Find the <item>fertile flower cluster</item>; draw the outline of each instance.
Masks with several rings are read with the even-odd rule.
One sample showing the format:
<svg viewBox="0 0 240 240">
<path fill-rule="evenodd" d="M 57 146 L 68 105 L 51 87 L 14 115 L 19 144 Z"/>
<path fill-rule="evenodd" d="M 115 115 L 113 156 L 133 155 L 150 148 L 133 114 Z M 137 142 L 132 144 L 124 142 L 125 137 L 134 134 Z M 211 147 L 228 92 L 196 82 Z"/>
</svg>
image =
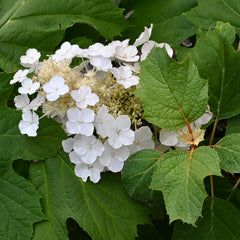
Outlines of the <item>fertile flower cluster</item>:
<svg viewBox="0 0 240 240">
<path fill-rule="evenodd" d="M 139 61 L 144 60 L 154 46 L 166 49 L 171 58 L 174 52 L 169 45 L 165 43 L 159 44 L 149 40 L 153 25 L 151 24 L 150 28 L 146 28 L 132 46 L 128 39 L 123 41 L 114 41 L 105 46 L 100 43 L 93 44 L 87 49 L 82 49 L 77 45 L 72 45 L 68 42 L 64 42 L 56 52 L 47 59 L 40 61 L 41 54 L 35 49 L 28 49 L 25 55 L 20 57 L 20 63 L 26 69 L 18 71 L 10 82 L 11 85 L 16 83 L 20 85 L 18 89 L 19 95 L 14 98 L 15 105 L 18 110 L 22 110 L 22 119 L 19 124 L 20 133 L 33 137 L 37 135 L 39 119 L 45 116 L 50 117 L 61 123 L 69 138 L 62 142 L 64 151 L 68 153 L 71 162 L 75 164 L 75 173 L 85 182 L 88 178 L 95 183 L 100 180 L 100 172 L 105 171 L 118 172 L 122 170 L 125 160 L 134 152 L 144 149 L 154 149 L 154 144 L 152 137 L 152 132 L 148 126 L 142 126 L 141 118 L 143 111 L 142 105 L 133 92 L 139 86 L 139 79 L 138 75 L 140 70 Z M 80 65 L 73 64 L 73 58 L 80 58 Z M 40 118 L 36 112 L 40 107 L 43 114 Z M 140 52 L 138 48 L 142 44 Z"/>
</svg>

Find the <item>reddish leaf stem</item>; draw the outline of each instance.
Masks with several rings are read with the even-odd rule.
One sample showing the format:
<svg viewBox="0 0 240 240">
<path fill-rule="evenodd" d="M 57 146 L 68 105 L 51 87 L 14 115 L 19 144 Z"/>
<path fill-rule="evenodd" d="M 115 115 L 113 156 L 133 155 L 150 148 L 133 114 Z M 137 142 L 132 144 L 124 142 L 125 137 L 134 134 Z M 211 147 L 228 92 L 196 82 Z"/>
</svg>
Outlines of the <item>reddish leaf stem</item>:
<svg viewBox="0 0 240 240">
<path fill-rule="evenodd" d="M 218 117 L 217 119 L 216 117 L 213 128 L 211 135 L 210 141 L 209 143 L 209 147 L 211 147 L 214 139 L 214 136 L 215 134 L 218 121 Z M 213 177 L 214 176 L 210 175 L 210 179 L 211 191 L 211 196 L 213 199 L 214 195 L 214 190 Z"/>
</svg>

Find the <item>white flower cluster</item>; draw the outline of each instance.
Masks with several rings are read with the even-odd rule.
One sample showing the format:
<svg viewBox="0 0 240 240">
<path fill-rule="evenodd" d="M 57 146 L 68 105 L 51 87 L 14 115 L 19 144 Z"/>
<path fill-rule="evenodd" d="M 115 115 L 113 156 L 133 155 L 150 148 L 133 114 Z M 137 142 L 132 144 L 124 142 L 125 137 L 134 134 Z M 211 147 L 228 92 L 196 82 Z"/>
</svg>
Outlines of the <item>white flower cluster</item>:
<svg viewBox="0 0 240 240">
<path fill-rule="evenodd" d="M 138 75 L 140 68 L 138 62 L 144 60 L 154 46 L 166 49 L 171 58 L 174 52 L 169 45 L 165 43 L 159 44 L 150 40 L 153 24 L 150 28 L 146 28 L 133 45 L 129 45 L 129 39 L 122 41 L 114 41 L 105 46 L 100 43 L 93 44 L 87 49 L 82 49 L 77 45 L 72 45 L 68 42 L 63 43 L 60 49 L 43 62 L 39 61 L 41 54 L 35 49 L 28 49 L 25 56 L 21 56 L 20 61 L 25 70 L 19 70 L 9 84 L 20 83 L 18 90 L 19 95 L 14 98 L 16 108 L 22 111 L 22 119 L 19 124 L 20 132 L 32 137 L 36 136 L 39 123 L 39 119 L 45 116 L 52 117 L 62 124 L 63 128 L 70 137 L 62 142 L 64 151 L 68 153 L 71 162 L 75 164 L 75 174 L 85 181 L 89 178 L 94 183 L 98 182 L 102 171 L 118 172 L 122 170 L 125 160 L 134 152 L 144 149 L 154 149 L 154 144 L 150 128 L 146 126 L 138 127 L 142 112 L 142 106 L 133 93 L 139 83 Z M 81 62 L 79 66 L 71 67 L 73 58 L 80 58 Z M 44 115 L 40 118 L 36 112 L 40 106 Z M 138 48 L 141 44 L 140 55 Z"/>
</svg>

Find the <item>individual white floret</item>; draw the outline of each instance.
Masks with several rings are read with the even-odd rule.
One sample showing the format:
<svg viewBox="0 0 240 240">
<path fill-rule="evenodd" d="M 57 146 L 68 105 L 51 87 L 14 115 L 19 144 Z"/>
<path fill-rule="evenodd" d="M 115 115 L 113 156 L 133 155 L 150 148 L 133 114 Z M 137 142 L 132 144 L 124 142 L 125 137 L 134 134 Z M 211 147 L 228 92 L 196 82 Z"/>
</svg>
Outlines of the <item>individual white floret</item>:
<svg viewBox="0 0 240 240">
<path fill-rule="evenodd" d="M 108 137 L 108 141 L 110 145 L 116 149 L 120 148 L 123 145 L 130 145 L 133 143 L 134 139 L 134 133 L 130 128 L 131 122 L 130 118 L 126 115 L 121 115 L 116 118 L 118 119 L 114 119 L 113 116 L 109 117 L 103 124 L 104 130 L 106 134 Z"/>
<path fill-rule="evenodd" d="M 92 135 L 93 133 L 94 127 L 93 123 L 94 119 L 94 112 L 90 109 L 87 108 L 80 110 L 77 108 L 72 108 L 67 111 L 68 122 L 67 120 L 66 125 L 66 130 L 71 134 L 82 134 L 88 136 Z"/>
<path fill-rule="evenodd" d="M 40 56 L 41 56 L 40 51 L 39 53 L 36 49 L 32 48 L 26 51 L 26 55 L 20 57 L 20 64 L 25 67 L 30 68 L 31 68 L 38 64 Z"/>
<path fill-rule="evenodd" d="M 122 46 L 122 42 L 118 40 L 114 41 L 113 41 L 107 45 L 110 52 L 111 51 L 114 57 L 115 53 L 116 55 L 116 50 L 115 52 L 116 48 L 116 47 L 121 46 Z"/>
<path fill-rule="evenodd" d="M 18 91 L 20 94 L 30 94 L 30 95 L 36 92 L 36 90 L 40 87 L 40 83 L 38 82 L 33 82 L 31 79 L 27 78 L 25 79 L 21 82 L 22 86 L 22 87 L 19 88 Z"/>
<path fill-rule="evenodd" d="M 149 40 L 150 37 L 152 32 L 153 24 L 152 25 L 151 23 L 150 28 L 145 27 L 145 28 L 144 32 L 141 33 L 139 37 L 138 37 L 133 45 L 137 47 L 137 46 L 141 45 Z"/>
<path fill-rule="evenodd" d="M 45 102 L 45 97 L 41 95 L 38 93 L 37 97 L 33 99 L 27 107 L 29 108 L 27 109 L 31 109 L 35 111 Z"/>
<path fill-rule="evenodd" d="M 78 45 L 72 45 L 68 42 L 64 42 L 61 46 L 59 50 L 56 51 L 54 55 L 52 55 L 52 59 L 58 62 L 59 61 L 67 61 L 71 62 L 71 61 L 76 55 L 80 55 L 81 54 L 81 50 Z"/>
<path fill-rule="evenodd" d="M 72 90 L 71 93 L 72 98 L 76 101 L 76 105 L 80 108 L 83 109 L 87 107 L 88 105 L 93 106 L 98 102 L 99 102 L 99 98 L 96 94 L 92 93 L 91 87 L 84 85 L 80 87 L 79 90 Z"/>
<path fill-rule="evenodd" d="M 127 66 L 122 66 L 118 68 L 113 68 L 111 71 L 114 75 L 115 76 L 118 83 L 124 86 L 125 89 L 129 88 L 129 87 L 137 85 L 139 82 L 139 77 L 132 74 L 132 73 L 131 69 Z"/>
<path fill-rule="evenodd" d="M 141 61 L 145 60 L 148 55 L 153 47 L 155 46 L 161 48 L 165 47 L 166 50 L 169 56 L 172 57 L 173 55 L 173 50 L 170 46 L 169 44 L 165 43 L 161 43 L 159 44 L 153 41 L 149 41 L 147 42 L 142 46 L 141 51 L 141 55 L 140 59 Z"/>
<path fill-rule="evenodd" d="M 99 57 L 90 57 L 90 62 L 97 70 L 98 71 L 102 71 L 106 72 L 112 68 L 112 64 L 110 59 L 109 58 Z"/>
<path fill-rule="evenodd" d="M 213 114 L 214 113 L 210 112 L 210 108 L 208 105 L 206 112 L 198 119 L 194 122 L 195 127 L 198 128 L 199 128 L 203 125 L 208 123 L 211 119 L 213 115 Z"/>
<path fill-rule="evenodd" d="M 129 46 L 128 44 L 129 40 L 124 40 L 126 41 L 123 41 L 121 46 L 117 46 L 115 49 L 115 57 L 120 60 L 128 62 L 137 62 L 139 60 L 138 51 L 136 47 L 136 46 L 131 45 Z"/>
<path fill-rule="evenodd" d="M 178 138 L 178 137 L 181 133 L 182 128 L 181 130 L 168 131 L 170 130 L 161 129 L 159 137 L 160 143 L 166 146 L 170 146 L 185 147 L 187 146 L 184 142 L 179 139 Z M 185 130 L 187 130 L 186 126 L 184 129 Z"/>
<path fill-rule="evenodd" d="M 115 173 L 121 171 L 124 165 L 124 161 L 129 157 L 130 153 L 127 147 L 125 146 L 119 147 L 121 148 L 116 149 L 109 145 L 110 144 L 106 141 L 104 144 L 104 150 L 103 154 L 99 157 L 99 160 L 100 164 L 106 167 L 111 171 Z"/>
<path fill-rule="evenodd" d="M 62 141 L 63 150 L 67 153 L 70 153 L 73 149 L 74 139 L 73 138 L 69 138 L 67 139 Z"/>
<path fill-rule="evenodd" d="M 21 133 L 22 134 L 26 134 L 31 137 L 33 137 L 37 135 L 37 131 L 39 123 L 39 119 L 38 115 L 30 110 L 26 109 L 27 110 L 23 110 L 22 119 L 19 123 L 19 129 Z"/>
<path fill-rule="evenodd" d="M 104 46 L 104 45 L 100 43 L 96 43 L 92 45 L 88 48 L 88 57 L 96 57 L 111 58 L 113 57 L 113 53 L 111 45 L 109 46 Z"/>
<path fill-rule="evenodd" d="M 69 93 L 69 88 L 67 84 L 63 83 L 65 82 L 63 77 L 55 75 L 48 82 L 43 85 L 43 89 L 46 93 L 46 97 L 48 101 L 54 101 L 58 99 L 60 95 L 65 95 L 68 91 Z"/>
<path fill-rule="evenodd" d="M 22 94 L 22 95 L 15 96 L 14 101 L 15 105 L 17 109 L 21 109 L 22 110 L 27 108 L 29 103 L 30 103 L 30 101 L 27 95 L 26 94 Z"/>
<path fill-rule="evenodd" d="M 109 118 L 111 118 L 111 116 L 108 112 L 108 110 L 106 106 L 104 104 L 98 111 L 96 116 L 95 117 L 94 125 L 95 125 L 96 130 L 98 134 L 99 135 L 103 138 L 107 137 L 106 133 L 104 129 L 104 125 L 103 127 L 104 121 L 105 121 Z"/>
<path fill-rule="evenodd" d="M 74 169 L 75 174 L 79 177 L 85 182 L 86 182 L 88 177 L 90 177 L 90 179 L 93 183 L 97 183 L 100 179 L 101 178 L 100 173 L 103 171 L 104 167 L 97 161 L 96 160 L 93 164 L 89 164 L 83 163 L 77 164 Z"/>
<path fill-rule="evenodd" d="M 153 140 L 152 139 L 152 133 L 149 127 L 147 126 L 143 126 L 135 131 L 135 136 L 133 144 L 129 146 L 130 154 L 132 154 L 138 151 L 145 149 L 154 149 L 154 145 L 155 145 Z"/>
<path fill-rule="evenodd" d="M 29 70 L 25 69 L 27 70 L 18 70 L 15 74 L 13 78 L 10 82 L 10 84 L 15 84 L 13 83 L 20 82 L 20 84 L 23 80 L 27 78 L 27 74 L 29 73 Z"/>
<path fill-rule="evenodd" d="M 80 158 L 84 163 L 91 164 L 96 160 L 98 156 L 101 156 L 104 150 L 104 147 L 101 141 L 97 139 L 96 138 L 94 135 L 88 136 L 80 135 L 76 135 L 74 138 L 74 142 L 73 147 L 74 151 Z"/>
</svg>

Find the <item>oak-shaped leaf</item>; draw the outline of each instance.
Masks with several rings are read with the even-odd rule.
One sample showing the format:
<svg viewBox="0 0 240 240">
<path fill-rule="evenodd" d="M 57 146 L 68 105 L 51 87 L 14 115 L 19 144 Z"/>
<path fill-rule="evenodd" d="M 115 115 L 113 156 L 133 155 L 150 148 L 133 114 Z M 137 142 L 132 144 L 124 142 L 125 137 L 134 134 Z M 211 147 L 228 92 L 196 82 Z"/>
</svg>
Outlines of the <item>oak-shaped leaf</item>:
<svg viewBox="0 0 240 240">
<path fill-rule="evenodd" d="M 181 223 L 180 221 L 176 222 L 174 227 L 173 240 L 213 240 L 211 239 L 224 240 L 228 239 L 234 240 L 238 240 L 240 235 L 240 227 L 239 229 L 240 221 L 240 210 L 233 205 L 229 202 L 225 200 L 217 198 L 210 198 L 205 201 L 203 208 L 203 217 L 199 219 L 196 223 L 197 227 L 194 227 L 190 225 Z"/>
<path fill-rule="evenodd" d="M 40 196 L 36 191 L 31 183 L 13 171 L 12 166 L 13 161 L 18 159 L 31 160 L 42 160 L 48 157 L 55 156 L 58 150 L 61 146 L 61 141 L 65 136 L 64 132 L 59 124 L 52 120 L 46 119 L 41 119 L 40 124 L 41 129 L 38 133 L 40 134 L 36 138 L 32 138 L 21 135 L 18 128 L 18 124 L 21 118 L 21 112 L 13 109 L 9 109 L 6 104 L 12 89 L 9 83 L 12 76 L 5 73 L 0 73 L 0 158 L 0 212 L 0 239 L 6 240 L 11 239 L 30 239 L 33 231 L 33 224 L 44 219 L 44 217 L 40 203 Z"/>
<path fill-rule="evenodd" d="M 115 175 L 106 173 L 102 175 L 100 182 L 96 184 L 89 181 L 84 183 L 81 179 L 75 176 L 73 164 L 71 164 L 67 154 L 61 151 L 58 157 L 48 159 L 43 162 L 32 164 L 30 168 L 30 179 L 42 197 L 43 210 L 47 217 L 48 221 L 41 222 L 35 225 L 35 230 L 34 239 L 39 239 L 43 233 L 50 239 L 67 239 L 67 235 L 66 220 L 70 217 L 74 219 L 94 240 L 116 239 L 117 240 L 127 239 L 132 240 L 136 236 L 137 230 L 137 224 L 149 223 L 148 211 L 146 206 L 130 198 L 123 186 L 119 177 Z"/>
<path fill-rule="evenodd" d="M 143 105 L 144 111 L 144 118 L 150 122 L 166 130 L 174 130 L 179 129 L 196 120 L 206 111 L 208 98 L 208 86 L 207 81 L 200 78 L 196 67 L 190 57 L 186 58 L 184 62 L 179 63 L 170 58 L 164 49 L 154 48 L 146 60 L 141 63 L 140 80 L 141 87 L 135 91 Z"/>
<path fill-rule="evenodd" d="M 206 176 L 213 175 L 221 175 L 219 164 L 220 160 L 217 153 L 209 147 L 200 147 L 192 152 L 180 150 L 172 151 L 166 154 L 157 162 L 157 166 L 152 177 L 152 182 L 150 187 L 155 190 L 159 190 L 163 192 L 163 195 L 166 206 L 167 212 L 170 218 L 170 222 L 180 219 L 184 222 L 190 223 L 194 225 L 196 221 L 201 215 L 202 207 L 204 200 L 207 196 L 204 186 L 203 180 Z"/>
<path fill-rule="evenodd" d="M 233 27 L 229 24 L 218 23 L 215 29 L 212 29 L 208 31 L 200 31 L 197 36 L 196 46 L 192 49 L 188 49 L 194 62 L 197 65 L 200 76 L 205 79 L 208 79 L 209 85 L 209 101 L 210 109 L 218 119 L 223 119 L 232 117 L 240 113 L 240 67 L 239 69 L 240 61 L 240 52 L 235 49 L 232 45 L 236 33 Z"/>
</svg>

